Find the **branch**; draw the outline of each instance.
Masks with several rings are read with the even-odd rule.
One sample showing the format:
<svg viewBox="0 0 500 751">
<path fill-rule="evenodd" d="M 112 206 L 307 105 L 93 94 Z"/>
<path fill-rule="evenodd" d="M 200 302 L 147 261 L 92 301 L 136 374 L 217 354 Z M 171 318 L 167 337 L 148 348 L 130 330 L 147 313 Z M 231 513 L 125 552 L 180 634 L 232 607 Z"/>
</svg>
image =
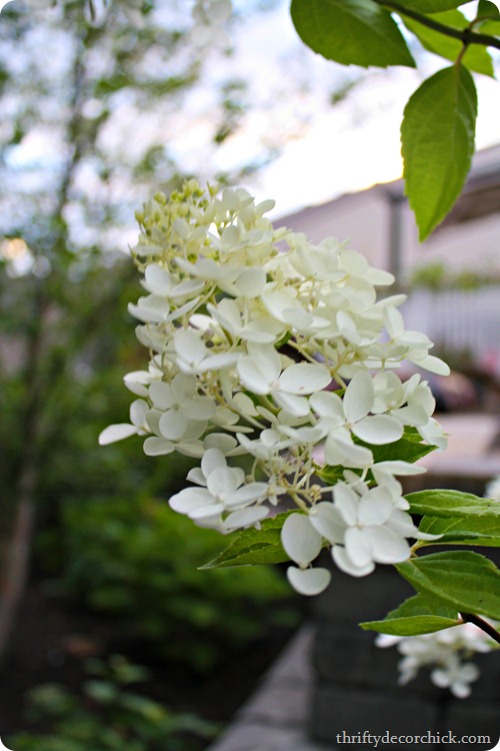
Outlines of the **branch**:
<svg viewBox="0 0 500 751">
<path fill-rule="evenodd" d="M 403 16 L 406 16 L 431 29 L 438 32 L 461 41 L 464 45 L 477 44 L 485 46 L 489 46 L 500 49 L 500 39 L 493 36 L 476 32 L 467 27 L 462 30 L 451 27 L 433 19 L 429 16 L 420 13 L 406 8 L 398 3 L 391 0 L 373 0 L 378 4 Z"/>
<path fill-rule="evenodd" d="M 470 623 L 481 629 L 483 631 L 495 641 L 500 644 L 500 633 L 489 623 L 483 619 L 476 615 L 467 613 L 459 613 L 463 621 Z"/>
</svg>

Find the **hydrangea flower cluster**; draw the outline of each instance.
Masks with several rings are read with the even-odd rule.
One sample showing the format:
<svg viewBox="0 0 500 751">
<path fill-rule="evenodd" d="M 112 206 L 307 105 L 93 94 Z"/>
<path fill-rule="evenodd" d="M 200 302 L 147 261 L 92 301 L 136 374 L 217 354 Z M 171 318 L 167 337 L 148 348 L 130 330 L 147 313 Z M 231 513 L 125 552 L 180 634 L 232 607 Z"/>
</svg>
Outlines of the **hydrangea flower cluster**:
<svg viewBox="0 0 500 751">
<path fill-rule="evenodd" d="M 430 677 L 432 682 L 440 688 L 448 688 L 457 698 L 467 698 L 471 692 L 471 684 L 480 677 L 480 668 L 469 659 L 476 653 L 487 653 L 499 646 L 481 630 L 472 624 L 466 623 L 441 631 L 417 636 L 405 637 L 379 634 L 376 639 L 377 646 L 385 648 L 395 645 L 403 658 L 398 665 L 400 675 L 399 682 L 402 686 L 415 678 L 422 667 L 431 667 Z M 497 629 L 498 624 L 488 621 Z"/>
<path fill-rule="evenodd" d="M 136 215 L 142 231 L 132 254 L 143 278 L 144 295 L 128 308 L 138 321 L 137 338 L 150 352 L 149 369 L 127 374 L 124 384 L 138 397 L 130 408 L 130 423 L 110 426 L 100 436 L 101 445 L 135 434 L 145 437 L 143 450 L 152 457 L 178 452 L 202 461 L 187 477 L 193 484 L 170 498 L 170 506 L 199 524 L 225 532 L 257 525 L 281 505 L 294 504 L 297 510 L 288 515 L 282 529 L 282 544 L 292 562 L 287 574 L 294 588 L 305 594 L 316 594 L 327 586 L 330 575 L 326 569 L 310 567 L 322 548 L 330 546 L 336 566 L 357 577 L 371 573 L 376 563 L 389 564 L 405 561 L 410 555 L 409 538 L 419 538 L 397 477 L 422 472 L 421 468 L 387 452 L 383 462 L 374 458 L 374 448 L 397 443 L 409 430 L 428 443 L 443 448 L 447 441 L 432 415 L 435 403 L 428 385 L 417 373 L 404 383 L 396 373 L 404 359 L 442 375 L 449 371 L 443 362 L 429 353 L 433 343 L 423 334 L 406 330 L 398 308 L 405 298 L 400 294 L 377 299 L 377 288 L 392 284 L 392 274 L 371 267 L 362 255 L 331 238 L 313 245 L 304 234 L 274 228 L 266 215 L 275 202 L 256 203 L 246 190 L 209 186 L 205 191 L 192 179 L 168 198 L 159 193 Z M 319 480 L 325 464 L 335 469 L 335 481 Z"/>
</svg>

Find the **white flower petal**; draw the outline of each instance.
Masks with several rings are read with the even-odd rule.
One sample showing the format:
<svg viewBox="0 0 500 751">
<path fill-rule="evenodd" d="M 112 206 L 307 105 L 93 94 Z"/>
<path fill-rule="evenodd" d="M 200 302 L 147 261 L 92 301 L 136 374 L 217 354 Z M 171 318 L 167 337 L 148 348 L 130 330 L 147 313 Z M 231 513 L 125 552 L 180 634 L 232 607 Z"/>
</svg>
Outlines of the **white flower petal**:
<svg viewBox="0 0 500 751">
<path fill-rule="evenodd" d="M 178 373 L 174 378 L 171 384 L 171 388 L 172 394 L 176 402 L 180 404 L 191 398 L 196 392 L 196 377 L 192 375 L 182 373 Z"/>
<path fill-rule="evenodd" d="M 226 467 L 227 463 L 223 454 L 218 448 L 214 447 L 212 448 L 208 448 L 204 454 L 202 459 L 201 466 L 203 473 L 206 478 L 215 470 L 220 467 Z"/>
<path fill-rule="evenodd" d="M 377 487 L 372 489 L 362 497 L 359 503 L 358 518 L 359 523 L 364 526 L 369 526 L 383 524 L 390 516 L 394 510 L 394 506 L 388 491 L 381 487 Z"/>
<path fill-rule="evenodd" d="M 369 413 L 373 405 L 374 399 L 374 390 L 372 378 L 367 371 L 358 371 L 353 377 L 347 388 L 343 399 L 345 416 L 349 423 L 354 423 L 363 418 Z"/>
<path fill-rule="evenodd" d="M 248 298 L 253 298 L 260 295 L 266 283 L 266 273 L 264 269 L 259 267 L 252 267 L 246 269 L 239 274 L 234 283 L 239 295 Z"/>
<path fill-rule="evenodd" d="M 206 353 L 206 347 L 200 336 L 191 331 L 182 329 L 176 332 L 174 336 L 174 344 L 177 352 L 181 359 L 191 365 L 197 365 L 204 357 Z"/>
<path fill-rule="evenodd" d="M 281 541 L 284 549 L 288 556 L 300 566 L 306 566 L 319 555 L 322 545 L 322 540 L 321 536 L 312 526 L 309 519 L 306 515 L 299 513 L 295 513 L 286 518 L 281 531 Z"/>
<path fill-rule="evenodd" d="M 365 468 L 370 466 L 373 461 L 373 456 L 370 450 L 365 447 L 356 445 L 351 441 L 338 440 L 336 432 L 332 435 L 329 435 L 325 444 L 325 457 L 328 464 L 333 465 L 344 465 L 344 467 L 359 468 Z"/>
<path fill-rule="evenodd" d="M 308 415 L 310 411 L 308 397 L 282 392 L 276 391 L 273 395 L 276 402 L 280 407 L 294 417 L 304 417 Z"/>
<path fill-rule="evenodd" d="M 171 288 L 172 284 L 171 277 L 168 271 L 157 264 L 153 263 L 146 267 L 143 285 L 150 293 L 161 296 L 167 296 Z"/>
<path fill-rule="evenodd" d="M 201 396 L 196 396 L 186 401 L 182 405 L 181 410 L 185 417 L 192 420 L 198 420 L 203 421 L 211 419 L 215 413 L 216 409 L 216 405 L 209 397 Z"/>
<path fill-rule="evenodd" d="M 126 423 L 127 424 L 118 424 L 110 425 L 101 432 L 98 439 L 99 445 L 107 445 L 114 442 L 122 440 L 133 435 L 137 434 L 137 426 Z"/>
<path fill-rule="evenodd" d="M 255 394 L 267 394 L 272 390 L 273 384 L 273 377 L 274 373 L 270 373 L 265 370 L 265 363 L 254 360 L 252 357 L 245 356 L 240 358 L 237 364 L 238 372 L 243 385 Z"/>
<path fill-rule="evenodd" d="M 236 490 L 238 486 L 238 479 L 236 473 L 229 467 L 218 467 L 211 472 L 207 478 L 207 486 L 209 491 L 216 497 L 221 499 L 229 496 L 229 500 L 232 495 Z"/>
<path fill-rule="evenodd" d="M 143 445 L 144 453 L 149 456 L 153 456 L 166 455 L 172 453 L 177 448 L 175 444 L 170 441 L 153 436 L 149 436 L 145 441 Z"/>
<path fill-rule="evenodd" d="M 373 548 L 369 536 L 366 535 L 366 530 L 356 527 L 352 527 L 346 530 L 344 538 L 345 549 L 349 558 L 357 568 L 362 568 L 368 565 L 374 560 L 373 553 Z"/>
<path fill-rule="evenodd" d="M 238 442 L 234 437 L 224 433 L 211 433 L 204 439 L 204 448 L 207 450 L 211 448 L 216 448 L 225 456 L 235 451 L 238 447 Z"/>
<path fill-rule="evenodd" d="M 294 364 L 285 369 L 280 376 L 278 381 L 280 390 L 293 394 L 301 395 L 308 394 L 319 391 L 328 386 L 331 381 L 331 377 L 329 369 L 325 365 L 317 364 Z"/>
<path fill-rule="evenodd" d="M 425 467 L 400 460 L 389 461 L 379 462 L 373 465 L 372 470 L 374 472 L 378 469 L 397 475 L 407 476 L 421 474 L 426 472 Z"/>
<path fill-rule="evenodd" d="M 201 520 L 213 517 L 218 516 L 222 513 L 224 509 L 224 505 L 221 503 L 216 503 L 212 502 L 212 503 L 205 506 L 202 506 L 195 508 L 188 513 L 189 518 L 196 520 Z"/>
<path fill-rule="evenodd" d="M 335 544 L 332 549 L 332 558 L 340 570 L 352 576 L 359 577 L 365 576 L 371 573 L 375 568 L 375 564 L 371 562 L 361 567 L 355 566 L 354 564 L 347 554 L 345 548 Z"/>
<path fill-rule="evenodd" d="M 343 483 L 339 482 L 334 486 L 333 495 L 336 507 L 339 511 L 343 519 L 347 525 L 353 525 L 357 523 L 359 502 L 359 498 L 355 491 Z"/>
<path fill-rule="evenodd" d="M 262 498 L 268 493 L 268 483 L 256 482 L 238 488 L 227 500 L 226 503 L 227 508 L 236 507 L 242 505 L 246 505 Z"/>
<path fill-rule="evenodd" d="M 269 511 L 266 507 L 261 506 L 237 510 L 228 515 L 224 521 L 224 527 L 229 531 L 254 525 L 258 523 L 268 516 Z"/>
<path fill-rule="evenodd" d="M 352 432 L 360 439 L 370 444 L 375 445 L 389 444 L 398 440 L 402 437 L 404 431 L 401 423 L 396 419 L 387 415 L 377 415 L 375 416 L 368 416 L 356 423 L 352 427 Z"/>
<path fill-rule="evenodd" d="M 300 569 L 290 565 L 287 570 L 287 577 L 292 587 L 300 594 L 308 596 L 313 596 L 319 594 L 327 588 L 331 580 L 331 574 L 327 569 L 321 568 L 316 568 Z"/>
<path fill-rule="evenodd" d="M 388 564 L 399 563 L 407 560 L 410 556 L 410 546 L 405 539 L 392 530 L 386 527 L 371 527 L 364 530 L 372 545 L 373 549 L 373 558 L 377 563 Z"/>
<path fill-rule="evenodd" d="M 151 382 L 152 378 L 150 374 L 146 371 L 135 371 L 127 374 L 124 378 L 124 385 L 133 393 L 142 397 L 147 397 L 148 393 L 148 386 Z"/>
<path fill-rule="evenodd" d="M 172 409 L 164 413 L 159 420 L 159 429 L 163 437 L 174 441 L 179 439 L 185 435 L 188 424 L 186 417 L 182 413 L 177 410 Z"/>
<path fill-rule="evenodd" d="M 430 355 L 417 359 L 409 355 L 408 359 L 414 361 L 418 366 L 436 374 L 446 376 L 450 374 L 450 368 L 444 361 L 437 357 Z"/>
<path fill-rule="evenodd" d="M 343 542 L 343 538 L 346 527 L 345 522 L 340 514 L 339 510 L 330 502 L 320 502 L 313 507 L 309 513 L 309 518 L 312 525 L 320 535 L 326 539 L 332 544 Z"/>
<path fill-rule="evenodd" d="M 213 504 L 214 500 L 210 493 L 206 489 L 200 488 L 186 488 L 181 491 L 170 498 L 169 505 L 174 511 L 185 514 L 190 514 L 194 509 L 205 507 L 208 505 Z"/>
<path fill-rule="evenodd" d="M 310 403 L 315 412 L 322 417 L 335 418 L 339 424 L 344 422 L 344 411 L 341 398 L 338 395 L 331 392 L 321 391 L 322 392 L 314 393 L 310 398 Z"/>
<path fill-rule="evenodd" d="M 205 372 L 211 370 L 220 370 L 232 367 L 237 363 L 241 356 L 241 352 L 236 350 L 229 352 L 221 353 L 213 355 L 207 357 L 200 363 L 198 368 L 199 372 Z"/>
<path fill-rule="evenodd" d="M 173 406 L 175 402 L 172 392 L 171 385 L 162 381 L 155 380 L 149 387 L 149 396 L 154 406 L 158 409 L 165 410 Z"/>
<path fill-rule="evenodd" d="M 394 306 L 387 306 L 384 310 L 384 317 L 386 328 L 390 338 L 396 339 L 404 332 L 404 321 L 400 312 Z"/>
<path fill-rule="evenodd" d="M 149 411 L 150 408 L 148 404 L 145 400 L 140 399 L 134 401 L 130 406 L 130 418 L 133 425 L 140 429 L 144 429 L 146 427 L 145 422 L 146 415 Z"/>
<path fill-rule="evenodd" d="M 195 467 L 190 470 L 187 475 L 187 480 L 201 486 L 206 487 L 206 478 L 201 469 L 201 467 Z"/>
<path fill-rule="evenodd" d="M 429 418 L 429 413 L 421 406 L 417 404 L 412 404 L 405 407 L 392 410 L 391 414 L 399 420 L 405 425 L 414 426 L 421 426 L 426 424 Z"/>
</svg>

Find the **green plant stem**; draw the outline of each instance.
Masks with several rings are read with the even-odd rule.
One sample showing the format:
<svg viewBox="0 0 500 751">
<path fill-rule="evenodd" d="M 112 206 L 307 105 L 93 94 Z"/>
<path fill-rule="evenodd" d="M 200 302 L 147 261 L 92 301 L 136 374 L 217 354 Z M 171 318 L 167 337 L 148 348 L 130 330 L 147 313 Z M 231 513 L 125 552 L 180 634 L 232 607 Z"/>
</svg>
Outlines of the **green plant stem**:
<svg viewBox="0 0 500 751">
<path fill-rule="evenodd" d="M 489 46 L 500 49 L 500 39 L 493 36 L 472 31 L 468 26 L 462 30 L 451 27 L 444 24 L 416 11 L 406 8 L 402 5 L 391 0 L 372 0 L 377 4 L 397 13 L 400 15 L 409 17 L 427 27 L 445 35 L 456 39 L 460 41 L 465 45 L 474 44 L 479 44 L 485 46 Z"/>
<path fill-rule="evenodd" d="M 489 623 L 483 619 L 476 615 L 462 612 L 460 615 L 463 621 L 466 622 L 471 623 L 482 630 L 495 641 L 500 644 L 500 633 Z"/>
</svg>

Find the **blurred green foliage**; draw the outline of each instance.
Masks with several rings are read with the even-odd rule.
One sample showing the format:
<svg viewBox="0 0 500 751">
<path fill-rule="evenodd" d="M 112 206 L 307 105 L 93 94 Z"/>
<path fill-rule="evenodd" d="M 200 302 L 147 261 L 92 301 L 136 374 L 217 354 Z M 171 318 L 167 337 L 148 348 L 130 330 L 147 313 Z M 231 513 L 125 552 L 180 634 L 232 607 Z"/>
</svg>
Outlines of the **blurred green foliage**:
<svg viewBox="0 0 500 751">
<path fill-rule="evenodd" d="M 68 505 L 64 513 L 64 541 L 66 555 L 63 568 L 62 582 L 66 591 L 94 610 L 116 618 L 115 637 L 141 641 L 156 659 L 182 662 L 199 671 L 211 669 L 232 655 L 231 651 L 266 633 L 272 623 L 290 624 L 293 614 L 289 607 L 280 608 L 279 599 L 290 593 L 286 584 L 272 568 L 246 567 L 230 570 L 200 571 L 196 568 L 219 553 L 223 540 L 216 531 L 194 528 L 190 520 L 171 511 L 166 502 L 131 493 L 125 498 L 111 498 Z"/>
<path fill-rule="evenodd" d="M 182 487 L 193 460 L 182 457 L 151 458 L 143 455 L 139 437 L 105 447 L 97 445 L 97 435 L 109 423 L 126 421 L 132 394 L 121 384 L 124 373 L 143 367 L 144 351 L 132 335 L 133 322 L 126 310 L 126 302 L 138 295 L 135 272 L 127 260 L 116 262 L 112 270 L 98 267 L 66 291 L 80 322 L 69 327 L 64 314 L 55 315 L 50 330 L 55 344 L 45 353 L 39 377 L 48 379 L 38 413 L 38 441 L 37 534 L 35 542 L 36 576 L 59 581 L 58 587 L 72 600 L 116 620 L 116 634 L 129 641 L 138 640 L 157 658 L 174 659 L 200 671 L 210 669 L 227 656 L 227 652 L 265 634 L 270 624 L 292 618 L 291 610 L 271 606 L 290 592 L 280 573 L 270 569 L 201 572 L 196 569 L 215 556 L 227 541 L 218 533 L 197 528 L 167 507 L 168 496 Z M 16 468 L 26 447 L 20 418 L 25 378 L 22 369 L 4 375 L 0 401 L 0 435 L 7 459 L 0 468 L 0 480 L 8 498 L 16 498 Z M 5 302 L 17 291 L 20 300 L 33 281 L 31 277 L 15 280 L 1 300 Z M 4 326 L 21 314 L 22 305 L 5 310 Z M 75 346 L 80 328 L 84 333 L 80 346 Z"/>
<path fill-rule="evenodd" d="M 212 738 L 216 731 L 216 726 L 193 715 L 173 713 L 157 702 L 129 688 L 129 684 L 147 681 L 149 674 L 145 668 L 130 663 L 120 655 L 112 655 L 107 663 L 96 660 L 88 661 L 87 668 L 89 673 L 97 674 L 96 678 L 84 682 L 82 696 L 71 693 L 59 684 L 43 684 L 30 691 L 28 719 L 44 725 L 47 732 L 23 731 L 7 739 L 7 743 L 18 751 L 187 751 L 196 747 L 195 738 Z"/>
<path fill-rule="evenodd" d="M 437 261 L 417 266 L 413 271 L 409 282 L 410 288 L 419 288 L 423 287 L 434 291 L 445 290 L 471 290 L 486 286 L 500 284 L 500 278 L 498 272 L 494 270 L 490 273 L 478 272 L 471 269 L 453 270 L 442 262 Z"/>
<path fill-rule="evenodd" d="M 168 509 L 166 499 L 183 485 L 190 462 L 182 457 L 152 459 L 143 455 L 138 438 L 103 448 L 97 445 L 97 436 L 109 423 L 126 422 L 132 395 L 121 384 L 124 373 L 145 367 L 146 354 L 133 335 L 133 322 L 126 305 L 140 296 L 140 284 L 131 260 L 123 256 L 135 207 L 155 189 L 170 190 L 183 178 L 169 149 L 170 126 L 190 88 L 198 83 L 207 57 L 190 43 L 190 19 L 181 3 L 169 3 L 168 14 L 153 14 L 142 27 L 131 25 L 119 2 L 108 5 L 105 23 L 90 24 L 82 2 L 65 0 L 48 12 L 10 3 L 3 13 L 0 28 L 0 94 L 6 117 L 1 137 L 0 226 L 0 440 L 4 457 L 0 465 L 0 553 L 14 553 L 3 558 L 3 579 L 26 584 L 29 561 L 35 579 L 58 581 L 63 590 L 86 606 L 114 619 L 117 631 L 150 644 L 151 650 L 207 670 L 231 649 L 263 633 L 275 609 L 271 604 L 288 590 L 278 574 L 268 571 L 209 574 L 195 571 L 225 544 L 220 536 L 194 528 Z M 235 127 L 245 108 L 243 82 L 232 80 L 219 91 L 221 120 Z M 39 138 L 45 146 L 32 157 L 22 149 Z M 19 523 L 21 505 L 32 516 L 33 526 Z M 46 49 L 54 50 L 53 64 L 46 65 Z M 140 123 L 157 124 L 143 130 Z"/>
</svg>

